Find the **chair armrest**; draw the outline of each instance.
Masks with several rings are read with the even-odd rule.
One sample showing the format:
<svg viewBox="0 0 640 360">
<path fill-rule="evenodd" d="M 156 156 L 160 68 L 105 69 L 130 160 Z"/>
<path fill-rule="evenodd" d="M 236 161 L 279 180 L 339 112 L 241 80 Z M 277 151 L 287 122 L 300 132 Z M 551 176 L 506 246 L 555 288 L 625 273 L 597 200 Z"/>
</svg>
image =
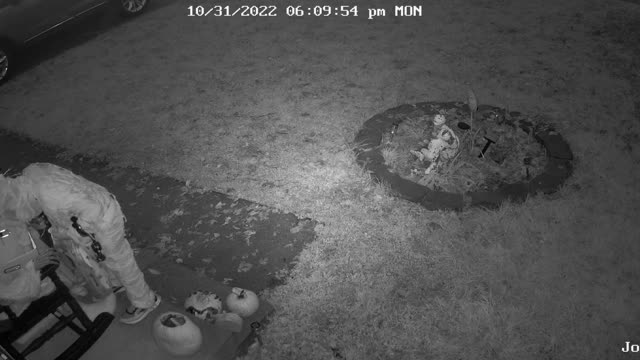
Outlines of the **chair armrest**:
<svg viewBox="0 0 640 360">
<path fill-rule="evenodd" d="M 57 264 L 51 264 L 44 266 L 40 271 L 40 275 L 41 279 L 43 279 L 47 277 L 52 277 L 56 270 L 57 270 L 58 266 Z"/>
</svg>

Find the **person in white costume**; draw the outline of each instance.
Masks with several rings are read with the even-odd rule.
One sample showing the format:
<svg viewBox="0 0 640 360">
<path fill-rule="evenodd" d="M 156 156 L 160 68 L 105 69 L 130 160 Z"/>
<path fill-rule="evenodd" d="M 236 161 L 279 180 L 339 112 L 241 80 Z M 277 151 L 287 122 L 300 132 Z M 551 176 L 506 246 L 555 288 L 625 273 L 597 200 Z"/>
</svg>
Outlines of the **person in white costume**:
<svg viewBox="0 0 640 360">
<path fill-rule="evenodd" d="M 52 236 L 55 248 L 73 260 L 74 275 L 83 279 L 82 283 L 83 287 L 79 294 L 99 299 L 107 295 L 114 286 L 121 285 L 124 289 L 131 304 L 119 319 L 126 324 L 135 324 L 142 320 L 160 304 L 161 297 L 151 290 L 136 262 L 131 247 L 124 234 L 124 224 L 126 220 L 115 197 L 103 187 L 56 165 L 45 163 L 35 163 L 26 167 L 20 175 L 12 178 L 0 175 L 0 205 L 4 216 L 28 222 L 43 212 L 52 226 L 49 230 Z"/>
</svg>

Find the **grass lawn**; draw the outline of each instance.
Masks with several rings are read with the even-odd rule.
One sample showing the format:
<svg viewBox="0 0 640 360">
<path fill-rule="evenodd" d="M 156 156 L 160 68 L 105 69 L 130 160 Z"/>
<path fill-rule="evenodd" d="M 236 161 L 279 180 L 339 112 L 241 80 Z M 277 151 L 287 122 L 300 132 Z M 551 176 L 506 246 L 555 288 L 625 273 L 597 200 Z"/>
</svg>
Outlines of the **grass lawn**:
<svg viewBox="0 0 640 360">
<path fill-rule="evenodd" d="M 360 17 L 286 17 L 286 4 L 276 1 L 278 17 L 187 17 L 186 4 L 171 4 L 117 27 L 36 66 L 0 88 L 0 125 L 79 152 L 103 155 L 117 165 L 139 167 L 156 174 L 167 174 L 203 188 L 217 190 L 322 221 L 317 240 L 304 250 L 286 283 L 263 294 L 278 309 L 263 337 L 262 359 L 609 359 L 618 357 L 625 342 L 640 343 L 640 243 L 637 220 L 640 216 L 640 6 L 634 2 L 612 1 L 436 0 L 422 3 L 422 17 L 366 19 L 367 8 L 393 8 L 398 2 L 354 0 L 346 5 L 359 5 Z M 469 87 L 474 90 L 479 102 L 543 116 L 566 137 L 576 156 L 574 175 L 557 194 L 530 198 L 523 204 L 506 204 L 497 211 L 434 212 L 392 197 L 355 164 L 351 141 L 362 123 L 377 113 L 400 104 L 427 101 L 465 101 Z M 332 0 L 321 4 L 303 0 L 293 5 L 341 5 Z M 226 2 L 232 8 L 242 4 Z"/>
</svg>

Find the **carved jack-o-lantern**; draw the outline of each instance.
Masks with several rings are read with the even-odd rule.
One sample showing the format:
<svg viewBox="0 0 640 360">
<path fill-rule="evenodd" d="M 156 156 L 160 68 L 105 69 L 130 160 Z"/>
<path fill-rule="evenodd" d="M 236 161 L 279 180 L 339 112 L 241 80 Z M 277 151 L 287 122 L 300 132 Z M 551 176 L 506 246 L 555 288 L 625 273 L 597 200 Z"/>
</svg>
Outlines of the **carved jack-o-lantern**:
<svg viewBox="0 0 640 360">
<path fill-rule="evenodd" d="M 184 315 L 177 312 L 166 312 L 157 317 L 153 324 L 152 330 L 154 338 L 159 347 L 171 354 L 177 356 L 189 356 L 195 354 L 200 348 L 202 344 L 203 338 L 201 331 L 197 325 Z"/>
<path fill-rule="evenodd" d="M 215 321 L 215 315 L 221 313 L 222 309 L 222 299 L 217 295 L 209 291 L 198 290 L 192 293 L 185 301 L 184 308 L 189 312 L 195 315 L 197 318 L 213 322 Z"/>
</svg>

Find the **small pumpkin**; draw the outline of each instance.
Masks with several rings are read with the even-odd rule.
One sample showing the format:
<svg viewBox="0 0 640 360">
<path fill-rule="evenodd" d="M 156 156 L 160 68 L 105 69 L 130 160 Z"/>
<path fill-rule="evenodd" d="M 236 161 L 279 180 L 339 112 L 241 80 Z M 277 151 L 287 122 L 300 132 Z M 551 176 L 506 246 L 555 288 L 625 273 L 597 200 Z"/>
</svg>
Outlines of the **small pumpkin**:
<svg viewBox="0 0 640 360">
<path fill-rule="evenodd" d="M 189 356 L 198 352 L 202 344 L 203 338 L 200 328 L 186 316 L 177 312 L 167 312 L 158 316 L 154 322 L 152 328 L 153 336 L 158 346 L 170 354 L 176 356 Z"/>
<path fill-rule="evenodd" d="M 230 312 L 228 313 L 224 313 L 216 315 L 216 321 L 215 323 L 217 327 L 223 329 L 236 333 L 242 332 L 243 320 L 241 316 L 235 313 Z"/>
<path fill-rule="evenodd" d="M 185 310 L 194 315 L 200 319 L 215 322 L 215 315 L 216 315 L 222 312 L 222 299 L 217 295 L 209 291 L 198 290 L 191 293 L 189 297 L 186 299 L 184 304 Z"/>
<path fill-rule="evenodd" d="M 259 306 L 259 299 L 257 295 L 252 291 L 236 287 L 233 287 L 231 293 L 227 296 L 226 301 L 227 306 L 230 311 L 239 315 L 246 318 L 254 314 L 258 310 Z"/>
</svg>

